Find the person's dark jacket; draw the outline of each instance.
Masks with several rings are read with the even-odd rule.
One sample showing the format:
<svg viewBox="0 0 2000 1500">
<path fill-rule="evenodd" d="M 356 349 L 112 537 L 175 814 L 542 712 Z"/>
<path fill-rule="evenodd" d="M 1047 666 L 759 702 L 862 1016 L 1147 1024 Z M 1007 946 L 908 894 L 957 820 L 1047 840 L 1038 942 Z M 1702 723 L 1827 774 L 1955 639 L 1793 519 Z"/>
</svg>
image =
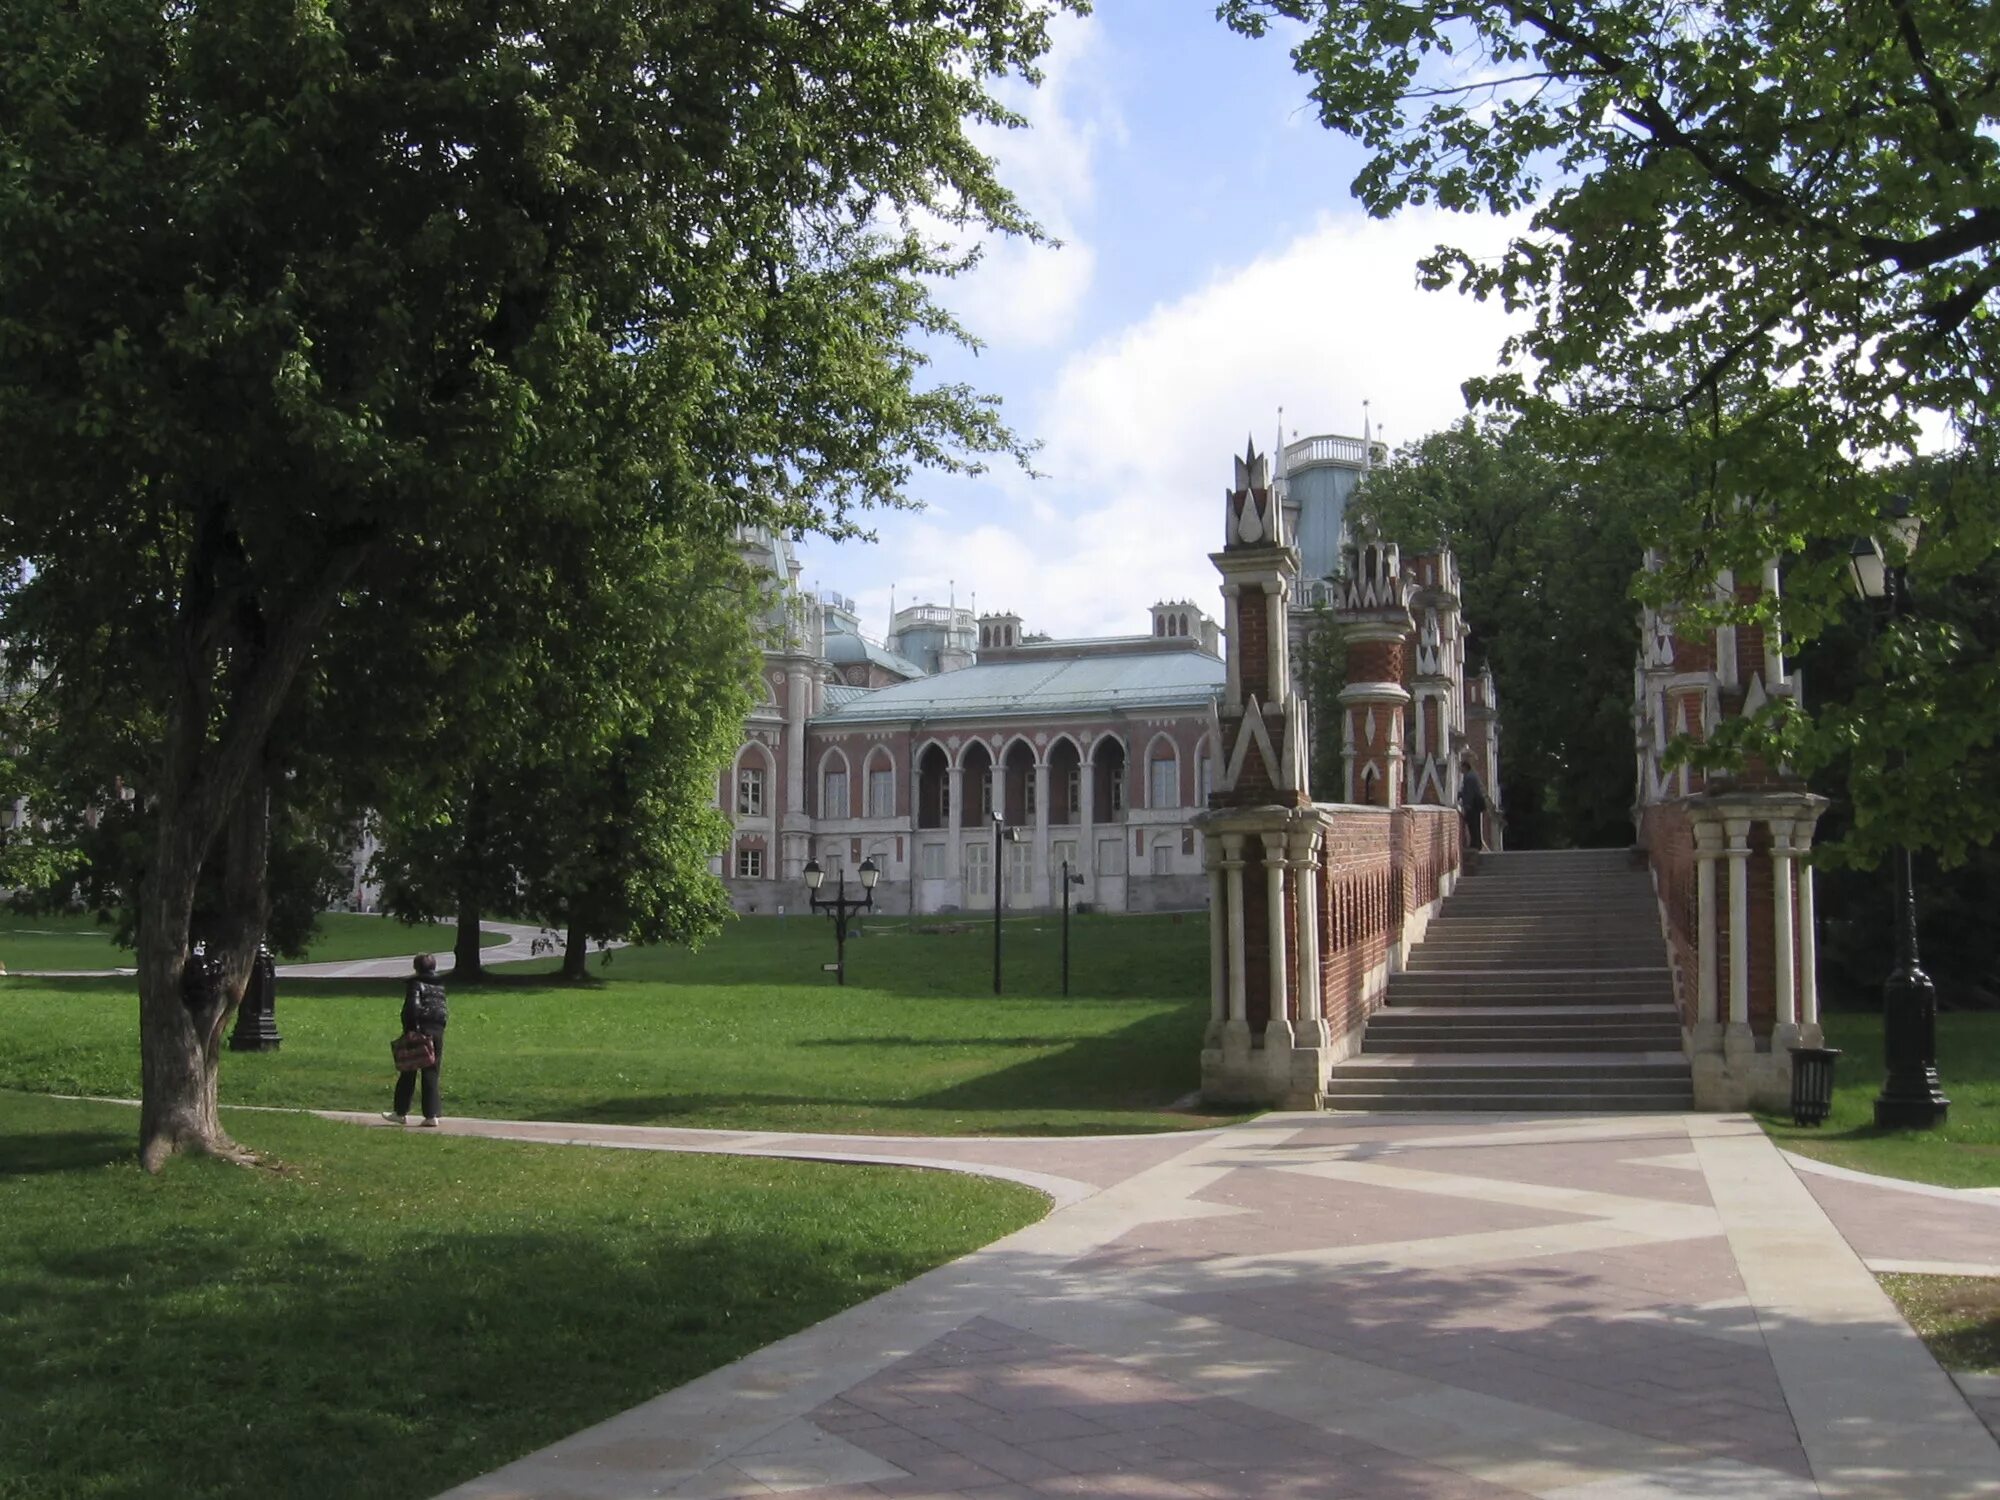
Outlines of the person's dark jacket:
<svg viewBox="0 0 2000 1500">
<path fill-rule="evenodd" d="M 1464 772 L 1458 795 L 1458 804 L 1462 813 L 1475 816 L 1485 811 L 1487 802 L 1483 787 L 1476 773 L 1468 769 Z"/>
<path fill-rule="evenodd" d="M 445 989 L 436 980 L 413 976 L 408 983 L 402 1011 L 402 1024 L 405 1032 L 418 1031 L 441 1037 L 446 1028 L 448 1016 Z"/>
</svg>

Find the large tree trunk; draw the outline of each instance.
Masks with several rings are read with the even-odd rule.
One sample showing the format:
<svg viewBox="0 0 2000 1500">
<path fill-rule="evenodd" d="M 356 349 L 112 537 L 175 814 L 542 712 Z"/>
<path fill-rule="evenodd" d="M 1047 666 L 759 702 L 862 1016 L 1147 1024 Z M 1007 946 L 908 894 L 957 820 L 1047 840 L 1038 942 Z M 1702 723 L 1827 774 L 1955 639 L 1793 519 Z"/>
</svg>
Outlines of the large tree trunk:
<svg viewBox="0 0 2000 1500">
<path fill-rule="evenodd" d="M 588 976 L 588 936 L 577 923 L 573 922 L 568 926 L 564 960 L 561 971 L 561 977 L 571 980 L 585 980 Z"/>
<path fill-rule="evenodd" d="M 367 555 L 365 542 L 341 546 L 328 555 L 312 586 L 292 593 L 293 613 L 273 625 L 241 583 L 226 593 L 217 586 L 218 564 L 243 555 L 230 530 L 226 504 L 217 501 L 197 516 L 174 626 L 174 676 L 166 692 L 163 770 L 157 789 L 154 858 L 137 891 L 141 1062 L 140 1161 L 155 1173 L 176 1153 L 196 1152 L 248 1160 L 221 1128 L 217 1108 L 218 1072 L 224 1029 L 241 995 L 267 900 L 265 799 L 260 770 L 271 730 L 329 609 Z M 183 1001 L 183 978 L 190 951 L 190 924 L 204 864 L 226 833 L 229 901 L 247 903 L 218 936 L 225 981 L 190 1005 Z M 217 715 L 216 685 L 225 676 L 230 687 Z"/>
</svg>

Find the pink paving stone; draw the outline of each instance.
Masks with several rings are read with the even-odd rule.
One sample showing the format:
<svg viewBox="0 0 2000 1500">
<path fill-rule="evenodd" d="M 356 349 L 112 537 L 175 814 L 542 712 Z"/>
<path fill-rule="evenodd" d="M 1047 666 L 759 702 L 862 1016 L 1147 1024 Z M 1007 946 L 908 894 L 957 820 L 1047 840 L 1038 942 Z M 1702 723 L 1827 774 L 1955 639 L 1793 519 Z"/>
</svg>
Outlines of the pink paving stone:
<svg viewBox="0 0 2000 1500">
<path fill-rule="evenodd" d="M 1187 1387 L 981 1317 L 888 1367 L 809 1414 L 808 1418 L 909 1475 L 869 1486 L 878 1496 L 979 1496 L 1002 1500 L 1022 1486 L 1035 1495 L 1169 1497 L 1406 1495 L 1413 1500 L 1511 1500 L 1516 1491 L 1476 1485 L 1452 1471 L 1415 1462 L 1358 1439 L 1322 1432 L 1307 1423 Z M 941 1381 L 956 1398 L 975 1403 L 987 1414 L 947 1432 L 923 1403 L 939 1398 Z M 1004 1364 L 989 1357 L 997 1350 L 1034 1355 L 1033 1364 Z M 848 1490 L 800 1491 L 798 1500 L 830 1500 Z M 881 1413 L 877 1426 L 860 1425 Z"/>
<path fill-rule="evenodd" d="M 1330 1180 L 1286 1171 L 1245 1169 L 1235 1171 L 1194 1195 L 1197 1200 L 1243 1211 L 1222 1217 L 1154 1221 L 1139 1225 L 1093 1256 L 1077 1261 L 1079 1267 L 1132 1262 L 1132 1252 L 1163 1252 L 1175 1259 L 1285 1252 L 1320 1248 L 1386 1244 L 1500 1230 L 1541 1228 L 1584 1222 L 1588 1215 L 1471 1201 L 1453 1196 Z"/>
<path fill-rule="evenodd" d="M 1708 1205 L 1712 1203 L 1703 1173 L 1680 1166 L 1635 1164 L 1630 1158 L 1684 1158 L 1692 1148 L 1684 1129 L 1675 1121 L 1656 1136 L 1529 1145 L 1393 1150 L 1369 1159 L 1404 1168 L 1607 1193 L 1666 1202 Z"/>
<path fill-rule="evenodd" d="M 1364 1277 L 1329 1277 L 1316 1285 L 1206 1292 L 1164 1299 L 1168 1307 L 1382 1367 L 1668 1441 L 1721 1457 L 1750 1458 L 1802 1475 L 1808 1471 L 1775 1371 L 1763 1345 L 1713 1338 L 1661 1322 L 1613 1321 L 1619 1314 L 1730 1295 L 1703 1285 L 1698 1275 L 1675 1275 L 1665 1264 L 1680 1253 L 1715 1270 L 1714 1249 L 1694 1242 L 1506 1265 Z M 1676 1280 L 1696 1283 L 1700 1297 L 1677 1296 L 1669 1289 Z"/>
<path fill-rule="evenodd" d="M 2000 1262 L 2000 1201 L 1943 1198 L 1801 1171 L 1798 1175 L 1847 1242 L 1865 1259 L 1930 1260 L 1992 1265 Z"/>
</svg>

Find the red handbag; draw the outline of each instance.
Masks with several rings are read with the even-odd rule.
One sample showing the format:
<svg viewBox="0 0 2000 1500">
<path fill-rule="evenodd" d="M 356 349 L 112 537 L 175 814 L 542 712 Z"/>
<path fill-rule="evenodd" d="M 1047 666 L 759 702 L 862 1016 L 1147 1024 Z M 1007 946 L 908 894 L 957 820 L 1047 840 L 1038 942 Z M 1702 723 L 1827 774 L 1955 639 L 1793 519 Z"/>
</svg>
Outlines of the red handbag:
<svg viewBox="0 0 2000 1500">
<path fill-rule="evenodd" d="M 437 1058 L 433 1038 L 425 1033 L 413 1030 L 392 1041 L 391 1050 L 398 1072 L 408 1072 L 436 1066 Z"/>
</svg>

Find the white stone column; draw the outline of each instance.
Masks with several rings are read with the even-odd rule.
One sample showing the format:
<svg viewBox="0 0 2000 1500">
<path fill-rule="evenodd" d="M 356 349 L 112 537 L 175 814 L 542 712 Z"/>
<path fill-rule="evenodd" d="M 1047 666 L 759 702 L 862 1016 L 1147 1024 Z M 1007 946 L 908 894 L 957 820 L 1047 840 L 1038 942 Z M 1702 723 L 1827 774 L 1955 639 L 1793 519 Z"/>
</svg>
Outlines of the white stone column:
<svg viewBox="0 0 2000 1500">
<path fill-rule="evenodd" d="M 1010 844 L 1003 838 L 993 841 L 991 816 L 989 814 L 984 831 L 987 838 L 992 841 L 993 868 L 991 873 L 994 884 L 993 889 L 1003 910 L 1011 906 L 1010 893 L 1006 883 Z M 988 800 L 991 813 L 997 813 L 1004 819 L 1006 810 L 1005 791 L 1005 767 L 1003 761 L 995 760 L 989 768 Z"/>
<path fill-rule="evenodd" d="M 1718 939 L 1715 864 L 1722 848 L 1722 830 L 1716 823 L 1698 822 L 1693 827 L 1696 850 L 1698 933 L 1696 965 L 1697 1000 L 1695 1021 L 1697 1026 L 1712 1026 L 1720 1022 L 1717 979 Z"/>
<path fill-rule="evenodd" d="M 1224 1023 L 1223 1044 L 1226 1053 L 1238 1053 L 1246 1060 L 1251 1046 L 1247 1015 L 1247 983 L 1244 953 L 1243 886 L 1243 833 L 1224 833 L 1220 837 L 1223 853 L 1221 864 L 1225 874 L 1228 962 L 1227 1013 Z"/>
<path fill-rule="evenodd" d="M 1088 757 L 1081 761 L 1079 771 L 1079 812 L 1080 824 L 1078 862 L 1086 883 L 1082 889 L 1094 897 L 1095 844 L 1094 829 L 1094 766 Z M 1221 906 L 1218 900 L 1215 910 L 1216 914 L 1211 920 L 1212 924 L 1220 920 Z"/>
<path fill-rule="evenodd" d="M 1773 881 L 1773 970 L 1775 1013 L 1774 1028 L 1786 1028 L 1783 1037 L 1774 1029 L 1773 1048 L 1794 1044 L 1797 1020 L 1794 936 L 1793 878 L 1795 850 L 1791 842 L 1793 820 L 1786 817 L 1766 820 L 1772 841 L 1771 858 Z"/>
<path fill-rule="evenodd" d="M 962 767 L 951 765 L 946 770 L 947 815 L 945 821 L 947 848 L 945 867 L 946 878 L 954 883 L 962 881 L 962 865 L 961 834 L 963 818 Z M 960 886 L 958 904 L 963 908 L 965 893 Z"/>
<path fill-rule="evenodd" d="M 1033 768 L 1035 807 L 1033 853 L 1034 868 L 1031 874 L 1031 898 L 1038 907 L 1051 906 L 1049 818 L 1049 767 L 1045 759 L 1039 759 Z"/>
<path fill-rule="evenodd" d="M 1729 861 L 1729 1023 L 1731 1027 L 1748 1027 L 1749 973 L 1748 869 L 1749 856 L 1748 839 L 1753 820 L 1746 817 L 1724 819 L 1728 840 L 1727 857 Z"/>
<path fill-rule="evenodd" d="M 1262 833 L 1267 892 L 1267 939 L 1269 943 L 1268 986 L 1269 1018 L 1264 1036 L 1267 1059 L 1276 1051 L 1289 1051 L 1293 1040 L 1293 1029 L 1289 1015 L 1290 977 L 1287 970 L 1286 855 L 1286 836 L 1280 831 Z"/>
<path fill-rule="evenodd" d="M 1290 841 L 1296 908 L 1298 962 L 1295 1036 L 1299 1047 L 1324 1048 L 1331 1042 L 1323 1011 L 1322 979 L 1319 950 L 1319 902 L 1320 890 L 1318 848 L 1321 830 L 1311 827 L 1294 832 Z"/>
<path fill-rule="evenodd" d="M 1801 858 L 1796 866 L 1796 873 L 1799 962 L 1799 987 L 1801 1044 L 1811 1046 L 1823 1045 L 1823 1034 L 1820 1023 L 1817 984 L 1817 950 L 1813 867 Z M 1815 820 L 1801 819 L 1795 826 L 1794 846 L 1802 857 L 1809 850 Z"/>
<path fill-rule="evenodd" d="M 1209 879 L 1210 904 L 1209 919 L 1210 947 L 1210 1018 L 1204 1041 L 1205 1048 L 1220 1046 L 1221 1028 L 1228 1014 L 1227 989 L 1229 981 L 1226 937 L 1227 901 L 1221 843 L 1218 838 L 1211 836 L 1204 841 L 1204 862 Z"/>
<path fill-rule="evenodd" d="M 1269 675 L 1267 703 L 1284 705 L 1291 695 L 1289 636 L 1287 613 L 1287 593 L 1283 578 L 1278 578 L 1269 584 L 1266 590 Z"/>
</svg>

